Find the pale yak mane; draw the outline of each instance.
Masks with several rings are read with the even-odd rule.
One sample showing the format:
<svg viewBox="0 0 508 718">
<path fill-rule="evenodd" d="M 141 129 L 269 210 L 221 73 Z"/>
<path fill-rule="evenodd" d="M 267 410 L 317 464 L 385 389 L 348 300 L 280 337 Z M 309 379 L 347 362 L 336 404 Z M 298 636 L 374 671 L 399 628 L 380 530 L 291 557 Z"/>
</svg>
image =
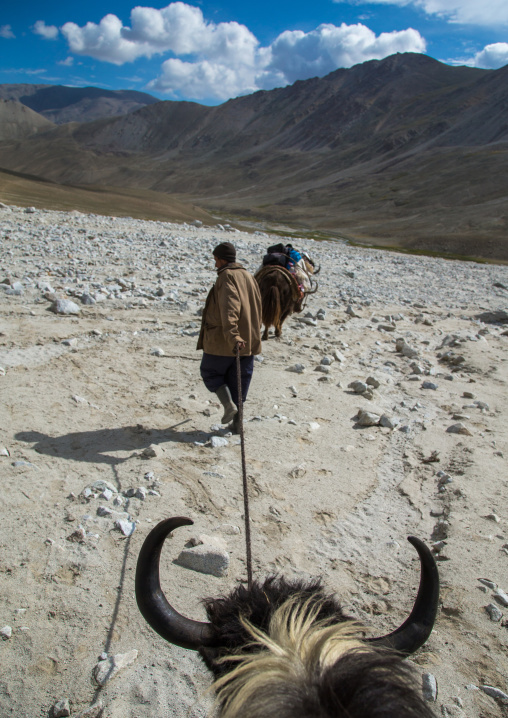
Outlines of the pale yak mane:
<svg viewBox="0 0 508 718">
<path fill-rule="evenodd" d="M 169 604 L 160 586 L 159 567 L 160 554 L 166 537 L 177 527 L 194 523 L 190 518 L 177 517 L 160 522 L 147 536 L 139 554 L 136 572 L 136 598 L 141 612 L 153 629 L 169 642 L 199 652 L 216 679 L 214 686 L 220 718 L 430 718 L 434 715 L 415 686 L 411 667 L 401 661 L 424 644 L 432 630 L 438 609 L 439 578 L 435 561 L 430 551 L 420 539 L 409 537 L 420 558 L 420 586 L 410 615 L 397 629 L 382 637 L 365 637 L 366 629 L 346 615 L 335 597 L 326 593 L 321 581 L 289 581 L 282 577 L 270 577 L 263 582 L 254 581 L 250 587 L 239 585 L 226 596 L 204 599 L 209 622 L 194 621 L 180 614 Z"/>
<path fill-rule="evenodd" d="M 434 714 L 415 690 L 413 670 L 395 654 L 382 649 L 374 649 L 361 640 L 366 630 L 354 620 L 331 626 L 327 620 L 317 621 L 320 604 L 310 600 L 301 603 L 301 597 L 295 595 L 273 613 L 267 634 L 261 631 L 244 619 L 242 623 L 251 636 L 251 642 L 242 651 L 219 659 L 222 664 L 237 664 L 213 684 L 222 718 L 265 718 L 270 715 L 279 718 L 336 718 L 340 717 L 357 718 L 434 718 Z"/>
</svg>

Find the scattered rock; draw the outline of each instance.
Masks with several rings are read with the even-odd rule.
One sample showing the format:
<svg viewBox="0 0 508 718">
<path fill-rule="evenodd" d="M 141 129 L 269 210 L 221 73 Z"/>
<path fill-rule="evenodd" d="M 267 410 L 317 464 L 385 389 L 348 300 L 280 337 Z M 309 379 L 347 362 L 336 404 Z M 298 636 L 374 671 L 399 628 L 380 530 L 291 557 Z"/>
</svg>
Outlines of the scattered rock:
<svg viewBox="0 0 508 718">
<path fill-rule="evenodd" d="M 498 622 L 502 619 L 503 615 L 500 609 L 495 605 L 495 604 L 491 603 L 484 607 L 486 611 L 493 622 Z"/>
<path fill-rule="evenodd" d="M 53 705 L 52 712 L 52 718 L 63 718 L 71 715 L 70 704 L 68 699 L 62 699 Z"/>
<path fill-rule="evenodd" d="M 361 394 L 365 393 L 368 389 L 368 385 L 361 381 L 357 380 L 352 382 L 348 385 L 348 388 L 352 389 L 355 393 L 360 394 Z"/>
<path fill-rule="evenodd" d="M 219 577 L 226 575 L 229 567 L 229 555 L 226 550 L 221 550 L 213 546 L 203 544 L 195 547 L 184 549 L 179 555 L 176 561 L 179 565 L 202 573 L 209 574 Z"/>
<path fill-rule="evenodd" d="M 224 437 L 218 436 L 213 436 L 210 441 L 210 444 L 212 448 L 219 448 L 227 446 L 229 444 L 228 440 Z"/>
<path fill-rule="evenodd" d="M 124 536 L 129 537 L 134 533 L 136 526 L 135 522 L 124 519 L 119 519 L 115 521 L 115 528 L 121 532 Z"/>
<path fill-rule="evenodd" d="M 62 315 L 79 315 L 81 310 L 79 306 L 70 300 L 62 299 L 57 299 L 50 308 L 54 313 Z"/>
<path fill-rule="evenodd" d="M 450 433 L 472 436 L 472 433 L 463 423 L 459 422 L 454 424 L 447 428 L 447 432 Z"/>
<path fill-rule="evenodd" d="M 9 640 L 12 636 L 12 629 L 10 626 L 6 625 L 0 629 L 0 639 L 5 640 Z"/>
<path fill-rule="evenodd" d="M 305 367 L 302 363 L 297 363 L 287 368 L 286 371 L 295 373 L 300 374 L 301 374 L 305 371 Z"/>
<path fill-rule="evenodd" d="M 372 412 L 370 412 L 363 410 L 359 410 L 357 417 L 357 424 L 360 426 L 366 427 L 378 425 L 380 422 L 381 416 Z"/>
<path fill-rule="evenodd" d="M 86 533 L 85 529 L 80 525 L 74 532 L 67 537 L 67 541 L 78 543 L 85 543 L 86 539 Z"/>
<path fill-rule="evenodd" d="M 496 599 L 499 603 L 505 607 L 508 607 L 508 596 L 502 589 L 498 588 L 497 588 L 494 593 Z"/>
<path fill-rule="evenodd" d="M 494 699 L 503 702 L 508 702 L 508 696 L 505 692 L 498 688 L 487 685 L 480 685 L 479 688 L 485 693 Z"/>
<path fill-rule="evenodd" d="M 438 690 L 437 683 L 436 679 L 434 675 L 430 673 L 424 673 L 422 676 L 422 693 L 425 700 L 430 702 L 434 702 L 437 700 Z"/>
<path fill-rule="evenodd" d="M 93 670 L 93 676 L 96 682 L 99 686 L 103 686 L 112 679 L 122 670 L 136 661 L 138 654 L 138 650 L 134 649 L 124 654 L 116 654 L 98 662 Z"/>
</svg>

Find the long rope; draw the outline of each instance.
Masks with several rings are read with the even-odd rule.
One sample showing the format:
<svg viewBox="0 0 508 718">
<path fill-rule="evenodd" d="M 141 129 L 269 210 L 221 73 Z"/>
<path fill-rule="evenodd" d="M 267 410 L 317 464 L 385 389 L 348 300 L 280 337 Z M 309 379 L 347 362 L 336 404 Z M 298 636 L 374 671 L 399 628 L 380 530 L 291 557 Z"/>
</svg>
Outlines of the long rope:
<svg viewBox="0 0 508 718">
<path fill-rule="evenodd" d="M 252 585 L 252 555 L 251 544 L 250 523 L 249 504 L 245 452 L 245 440 L 243 422 L 243 401 L 241 380 L 240 351 L 237 345 L 236 352 L 237 386 L 238 390 L 238 404 L 239 424 L 241 444 L 241 451 L 243 486 L 244 514 L 246 546 L 247 574 L 248 588 L 251 589 Z"/>
</svg>

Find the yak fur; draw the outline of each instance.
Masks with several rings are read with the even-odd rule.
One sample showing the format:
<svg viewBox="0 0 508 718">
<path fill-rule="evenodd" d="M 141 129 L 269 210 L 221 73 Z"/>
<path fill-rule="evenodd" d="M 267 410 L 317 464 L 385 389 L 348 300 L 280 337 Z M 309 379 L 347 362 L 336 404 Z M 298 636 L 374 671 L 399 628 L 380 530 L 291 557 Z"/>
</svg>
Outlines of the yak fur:
<svg viewBox="0 0 508 718">
<path fill-rule="evenodd" d="M 335 597 L 326 594 L 321 582 L 288 581 L 283 578 L 270 577 L 263 583 L 255 582 L 251 589 L 239 585 L 229 596 L 204 601 L 208 617 L 216 635 L 218 648 L 200 648 L 201 656 L 216 678 L 214 686 L 221 718 L 376 718 L 435 718 L 433 713 L 414 686 L 413 670 L 396 652 L 370 645 L 365 639 L 366 629 L 346 615 Z"/>
<path fill-rule="evenodd" d="M 273 266 L 265 266 L 254 275 L 260 289 L 262 304 L 262 321 L 265 327 L 262 339 L 267 341 L 269 328 L 273 326 L 275 330 L 275 336 L 280 338 L 282 331 L 282 326 L 287 317 L 296 312 L 302 312 L 304 296 L 299 290 L 297 282 L 291 273 L 284 268 Z"/>
</svg>

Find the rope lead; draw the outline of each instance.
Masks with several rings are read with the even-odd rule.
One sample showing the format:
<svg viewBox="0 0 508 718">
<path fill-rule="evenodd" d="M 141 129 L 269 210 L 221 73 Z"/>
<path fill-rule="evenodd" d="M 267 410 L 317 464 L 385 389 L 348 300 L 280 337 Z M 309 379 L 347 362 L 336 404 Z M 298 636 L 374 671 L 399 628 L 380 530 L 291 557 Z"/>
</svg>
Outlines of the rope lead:
<svg viewBox="0 0 508 718">
<path fill-rule="evenodd" d="M 246 552 L 247 572 L 247 578 L 249 591 L 252 587 L 252 559 L 251 542 L 250 525 L 249 504 L 245 452 L 245 442 L 243 422 L 243 401 L 241 381 L 240 350 L 237 344 L 236 349 L 236 363 L 237 377 L 239 426 L 241 443 L 242 475 L 243 481 L 244 518 L 245 526 Z"/>
</svg>

